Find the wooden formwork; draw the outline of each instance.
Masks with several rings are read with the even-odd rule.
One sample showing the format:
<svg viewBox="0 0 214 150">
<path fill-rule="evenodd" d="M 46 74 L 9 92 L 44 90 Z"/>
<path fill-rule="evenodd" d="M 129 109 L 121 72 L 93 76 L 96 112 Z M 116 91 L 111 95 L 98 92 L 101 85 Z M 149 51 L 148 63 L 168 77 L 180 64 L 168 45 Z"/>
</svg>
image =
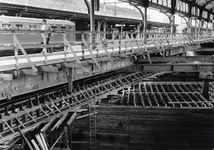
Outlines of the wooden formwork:
<svg viewBox="0 0 214 150">
<path fill-rule="evenodd" d="M 214 112 L 212 109 L 200 109 L 178 108 L 169 109 L 167 108 L 145 108 L 138 106 L 98 106 L 97 109 L 98 112 L 97 117 L 97 149 L 107 150 L 122 149 L 126 150 L 157 149 L 163 150 L 170 149 L 168 150 L 191 149 L 212 149 L 214 146 L 212 139 L 214 138 L 213 132 L 214 128 L 213 114 Z"/>
</svg>

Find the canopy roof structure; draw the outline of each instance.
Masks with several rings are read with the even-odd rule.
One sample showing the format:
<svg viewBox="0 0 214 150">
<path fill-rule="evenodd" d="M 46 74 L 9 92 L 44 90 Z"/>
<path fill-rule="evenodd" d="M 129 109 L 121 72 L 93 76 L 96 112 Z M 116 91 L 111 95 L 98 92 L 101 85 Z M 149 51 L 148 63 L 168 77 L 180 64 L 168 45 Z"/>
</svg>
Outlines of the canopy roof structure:
<svg viewBox="0 0 214 150">
<path fill-rule="evenodd" d="M 198 19 L 199 20 L 203 20 L 208 22 L 212 22 L 214 14 L 214 0 L 119 0 L 121 1 L 131 3 L 138 6 L 149 7 L 151 7 L 162 10 L 169 13 L 173 14 L 177 13 L 185 17 Z"/>
</svg>

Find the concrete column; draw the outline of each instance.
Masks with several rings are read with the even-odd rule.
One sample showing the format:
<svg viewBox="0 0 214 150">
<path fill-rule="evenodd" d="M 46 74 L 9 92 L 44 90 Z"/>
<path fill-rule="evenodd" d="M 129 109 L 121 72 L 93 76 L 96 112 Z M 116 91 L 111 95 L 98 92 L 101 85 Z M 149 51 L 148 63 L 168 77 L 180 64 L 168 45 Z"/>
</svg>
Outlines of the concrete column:
<svg viewBox="0 0 214 150">
<path fill-rule="evenodd" d="M 189 19 L 188 17 L 188 25 L 187 23 L 188 27 L 188 33 L 191 33 L 192 20 L 191 16 Z"/>
<path fill-rule="evenodd" d="M 144 34 L 144 40 L 143 38 L 145 45 L 147 41 L 146 42 L 147 38 L 147 7 L 144 7 L 144 26 L 143 30 Z"/>
</svg>

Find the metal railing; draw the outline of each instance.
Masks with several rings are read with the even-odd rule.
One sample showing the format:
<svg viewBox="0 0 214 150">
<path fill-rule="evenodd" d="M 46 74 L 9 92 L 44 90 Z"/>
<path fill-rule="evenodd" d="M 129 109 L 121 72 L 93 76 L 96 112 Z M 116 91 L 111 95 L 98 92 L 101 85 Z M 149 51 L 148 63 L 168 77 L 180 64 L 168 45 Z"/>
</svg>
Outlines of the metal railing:
<svg viewBox="0 0 214 150">
<path fill-rule="evenodd" d="M 144 33 L 130 32 L 81 32 L 76 31 L 64 32 L 53 32 L 25 30 L 20 30 L 16 31 L 12 30 L 0 30 L 0 49 L 1 57 L 7 56 L 13 56 L 8 58 L 5 63 L 5 59 L 0 59 L 0 71 L 4 71 L 9 66 L 7 66 L 10 62 L 10 69 L 17 69 L 21 66 L 26 67 L 22 64 L 25 63 L 29 66 L 36 72 L 36 68 L 34 66 L 35 63 L 39 63 L 33 54 L 41 54 L 37 57 L 42 57 L 42 63 L 49 64 L 49 62 L 51 55 L 57 55 L 56 61 L 63 60 L 63 62 L 71 61 L 71 60 L 80 62 L 80 60 L 91 58 L 94 60 L 98 68 L 100 68 L 95 58 L 103 56 L 109 57 L 109 60 L 112 60 L 111 56 L 121 54 L 125 54 L 129 56 L 137 55 L 139 53 L 143 54 L 149 58 L 150 54 L 155 50 L 155 53 L 160 52 L 160 54 L 164 54 L 167 49 L 171 49 L 172 52 L 174 47 L 182 47 L 187 48 L 193 45 L 212 40 L 212 34 L 191 34 L 181 34 L 159 33 L 148 33 L 144 39 Z M 44 35 L 42 38 L 42 34 L 47 34 L 51 32 L 49 43 L 46 43 L 46 38 Z"/>
</svg>

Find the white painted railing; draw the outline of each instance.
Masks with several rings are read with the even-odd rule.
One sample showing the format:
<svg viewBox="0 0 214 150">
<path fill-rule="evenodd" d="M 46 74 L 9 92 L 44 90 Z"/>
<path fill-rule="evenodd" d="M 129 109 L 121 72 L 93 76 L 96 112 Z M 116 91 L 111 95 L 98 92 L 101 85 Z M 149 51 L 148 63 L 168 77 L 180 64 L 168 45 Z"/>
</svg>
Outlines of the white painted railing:
<svg viewBox="0 0 214 150">
<path fill-rule="evenodd" d="M 56 63 L 60 63 L 72 61 L 77 61 L 81 64 L 81 60 L 92 58 L 96 61 L 96 57 L 107 56 L 111 59 L 111 55 L 118 55 L 125 54 L 131 56 L 135 55 L 139 53 L 149 57 L 149 54 L 153 52 L 154 48 L 157 52 L 163 53 L 164 51 L 173 47 L 180 46 L 186 48 L 192 45 L 212 40 L 211 34 L 198 34 L 196 37 L 195 34 L 178 34 L 156 33 L 148 33 L 144 39 L 144 33 L 122 32 L 98 32 L 94 33 L 94 42 L 89 42 L 90 38 L 91 32 L 53 32 L 50 40 L 50 44 L 46 45 L 41 43 L 41 41 L 45 41 L 40 35 L 45 31 L 10 31 L 0 30 L 0 51 L 2 54 L 10 52 L 12 53 L 11 56 L 4 57 L 0 57 L 0 71 L 12 70 L 19 68 L 26 68 L 30 67 L 36 72 L 35 66 L 38 66 Z M 34 54 L 28 54 L 28 52 L 35 48 L 40 49 L 39 54 L 37 50 Z M 58 50 L 51 53 L 46 52 L 49 49 L 54 49 L 57 47 Z M 22 55 L 18 55 L 18 49 L 21 49 Z M 35 35 L 31 36 L 33 32 Z M 40 53 L 42 51 L 45 53 Z M 146 39 L 146 42 L 143 40 Z"/>
</svg>

